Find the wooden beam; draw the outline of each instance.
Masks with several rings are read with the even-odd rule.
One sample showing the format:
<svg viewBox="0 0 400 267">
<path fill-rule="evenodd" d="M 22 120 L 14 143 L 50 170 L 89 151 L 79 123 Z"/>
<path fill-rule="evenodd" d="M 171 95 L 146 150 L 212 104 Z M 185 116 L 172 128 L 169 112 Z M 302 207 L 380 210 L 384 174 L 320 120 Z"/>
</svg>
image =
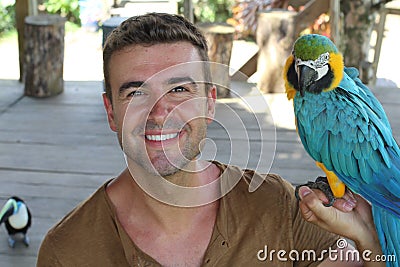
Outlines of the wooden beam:
<svg viewBox="0 0 400 267">
<path fill-rule="evenodd" d="M 387 10 L 387 14 L 398 15 L 400 15 L 400 9 L 398 8 L 386 8 Z"/>
<path fill-rule="evenodd" d="M 324 0 L 312 0 L 307 3 L 302 11 L 300 11 L 296 17 L 295 21 L 296 27 L 295 31 L 295 35 L 297 35 L 303 30 L 309 26 L 312 23 L 323 13 L 327 13 L 329 10 L 330 1 Z"/>
<path fill-rule="evenodd" d="M 257 71 L 257 64 L 258 56 L 258 52 L 257 52 L 237 71 L 231 76 L 231 80 L 238 81 L 245 81 Z"/>
<path fill-rule="evenodd" d="M 298 7 L 303 6 L 307 4 L 309 0 L 289 0 L 289 5 L 294 7 L 295 8 L 300 8 Z"/>
</svg>

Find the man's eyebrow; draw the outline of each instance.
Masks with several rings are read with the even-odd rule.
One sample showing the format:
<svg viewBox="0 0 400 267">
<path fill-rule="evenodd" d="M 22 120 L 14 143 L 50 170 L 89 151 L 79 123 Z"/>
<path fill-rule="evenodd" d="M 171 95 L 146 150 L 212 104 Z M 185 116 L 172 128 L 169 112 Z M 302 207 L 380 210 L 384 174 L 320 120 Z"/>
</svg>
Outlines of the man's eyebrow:
<svg viewBox="0 0 400 267">
<path fill-rule="evenodd" d="M 141 87 L 144 83 L 143 81 L 131 81 L 129 82 L 123 83 L 119 88 L 119 92 L 120 94 L 127 89 L 132 88 L 137 88 Z"/>
<path fill-rule="evenodd" d="M 188 76 L 184 76 L 186 77 L 174 77 L 170 78 L 167 82 L 167 84 L 171 85 L 174 84 L 182 84 L 186 83 L 195 84 L 197 83 L 190 77 Z"/>
</svg>

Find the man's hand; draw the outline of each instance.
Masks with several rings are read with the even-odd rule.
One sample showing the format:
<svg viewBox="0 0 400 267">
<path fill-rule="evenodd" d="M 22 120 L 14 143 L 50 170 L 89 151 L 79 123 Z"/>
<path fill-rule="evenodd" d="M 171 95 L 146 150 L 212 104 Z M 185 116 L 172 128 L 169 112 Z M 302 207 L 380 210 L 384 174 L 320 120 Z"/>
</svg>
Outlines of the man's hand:
<svg viewBox="0 0 400 267">
<path fill-rule="evenodd" d="M 327 197 L 319 190 L 313 190 L 303 185 L 299 190 L 300 199 L 299 205 L 304 219 L 328 231 L 348 238 L 355 241 L 357 248 L 361 251 L 369 249 L 373 252 L 371 256 L 376 255 L 381 255 L 382 253 L 372 216 L 371 205 L 362 197 L 347 190 L 346 194 L 341 198 L 336 200 L 333 206 L 329 207 L 324 206 L 323 203 L 328 201 Z M 385 266 L 384 263 L 371 262 L 364 266 Z"/>
</svg>

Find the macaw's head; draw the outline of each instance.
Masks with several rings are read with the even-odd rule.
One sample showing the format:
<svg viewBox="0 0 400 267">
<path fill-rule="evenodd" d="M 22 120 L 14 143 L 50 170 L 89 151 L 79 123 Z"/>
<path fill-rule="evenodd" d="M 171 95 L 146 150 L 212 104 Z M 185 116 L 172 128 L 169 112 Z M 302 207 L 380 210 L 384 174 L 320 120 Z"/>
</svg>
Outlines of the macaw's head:
<svg viewBox="0 0 400 267">
<path fill-rule="evenodd" d="M 284 75 L 286 91 L 289 99 L 293 98 L 296 92 L 299 91 L 301 96 L 304 96 L 304 92 L 308 92 L 317 94 L 335 89 L 339 84 L 343 77 L 343 73 L 344 67 L 343 58 L 336 47 L 330 39 L 324 36 L 315 34 L 306 34 L 297 39 L 294 45 L 292 53 L 287 60 L 284 70 Z"/>
</svg>

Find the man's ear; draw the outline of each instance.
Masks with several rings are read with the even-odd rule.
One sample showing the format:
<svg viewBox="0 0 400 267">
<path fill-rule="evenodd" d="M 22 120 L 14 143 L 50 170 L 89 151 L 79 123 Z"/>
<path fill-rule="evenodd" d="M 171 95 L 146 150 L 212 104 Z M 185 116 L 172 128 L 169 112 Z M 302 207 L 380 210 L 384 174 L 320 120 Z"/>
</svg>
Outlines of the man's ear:
<svg viewBox="0 0 400 267">
<path fill-rule="evenodd" d="M 214 84 L 212 87 L 208 89 L 207 98 L 207 113 L 208 111 L 207 118 L 207 123 L 209 124 L 213 121 L 215 114 L 215 109 L 217 94 L 217 90 Z"/>
<path fill-rule="evenodd" d="M 112 131 L 117 132 L 117 128 L 115 119 L 114 114 L 113 107 L 111 101 L 106 94 L 107 93 L 103 93 L 103 100 L 104 106 L 106 111 L 109 124 L 109 128 L 110 127 Z"/>
</svg>

